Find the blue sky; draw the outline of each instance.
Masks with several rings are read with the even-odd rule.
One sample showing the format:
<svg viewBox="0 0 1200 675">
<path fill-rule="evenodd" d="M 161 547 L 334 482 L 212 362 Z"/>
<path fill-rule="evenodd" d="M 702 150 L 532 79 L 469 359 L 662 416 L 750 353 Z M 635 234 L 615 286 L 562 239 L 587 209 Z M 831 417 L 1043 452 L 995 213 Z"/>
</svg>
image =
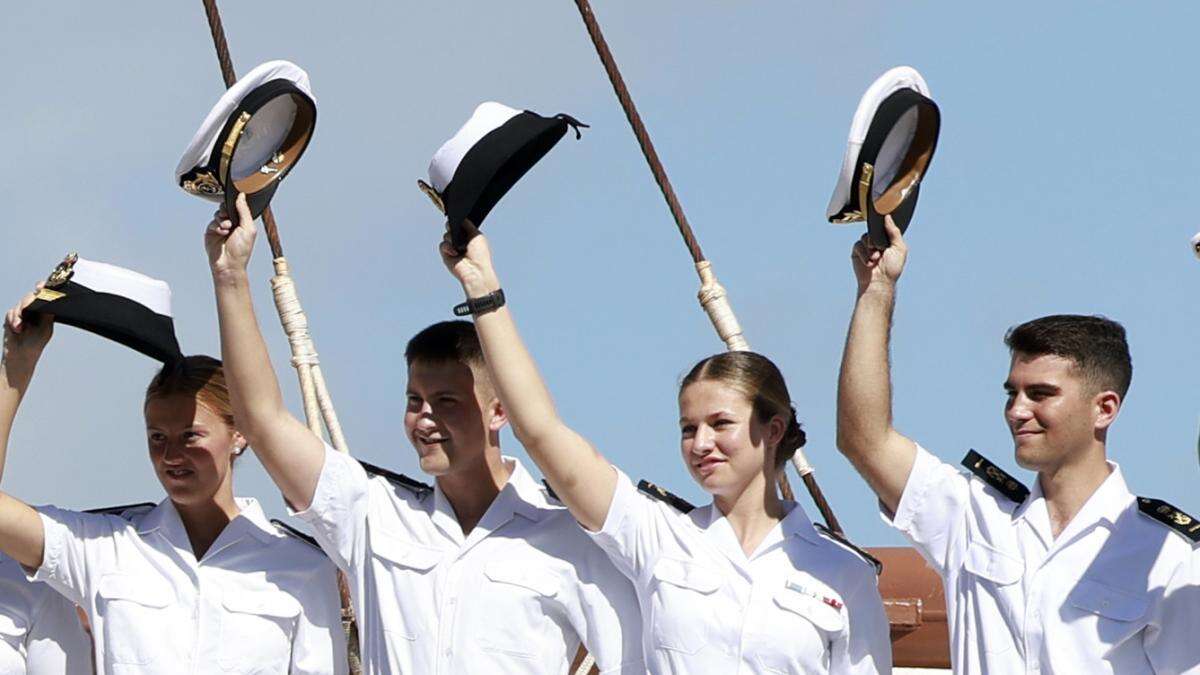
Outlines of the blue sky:
<svg viewBox="0 0 1200 675">
<path fill-rule="evenodd" d="M 1200 266 L 1186 243 L 1200 225 L 1194 206 L 1200 142 L 1191 77 L 1199 9 L 1190 3 L 783 3 L 595 1 L 594 8 L 700 241 L 726 287 L 752 346 L 774 358 L 787 375 L 821 484 L 851 537 L 874 546 L 902 541 L 875 517 L 873 497 L 833 447 L 835 374 L 854 295 L 848 253 L 859 230 L 828 225 L 823 219 L 858 96 L 891 65 L 910 64 L 924 73 L 943 112 L 942 139 L 909 237 L 912 251 L 897 311 L 893 350 L 897 427 L 951 462 L 973 447 L 1019 476 L 1001 415 L 1007 358 L 1001 339 L 1006 327 L 1049 312 L 1104 313 L 1127 325 L 1135 364 L 1134 386 L 1109 443 L 1133 490 L 1196 512 Z M 404 388 L 403 344 L 419 328 L 447 317 L 461 294 L 435 255 L 441 221 L 415 185 L 433 152 L 484 99 L 548 114 L 567 112 L 592 125 L 581 141 L 565 140 L 500 203 L 485 224 L 510 303 L 566 418 L 631 475 L 649 478 L 696 502 L 705 499 L 678 460 L 676 382 L 695 360 L 722 348 L 695 301 L 696 276 L 571 1 L 505 2 L 223 3 L 223 17 L 238 72 L 275 57 L 293 60 L 309 71 L 320 110 L 314 142 L 274 201 L 281 232 L 340 416 L 356 455 L 416 476 L 416 461 L 400 424 Z M 218 352 L 214 307 L 200 236 L 212 207 L 173 186 L 172 172 L 187 142 L 223 89 L 200 1 L 109 3 L 20 3 L 8 8 L 0 33 L 6 72 L 0 119 L 0 199 L 5 204 L 0 291 L 10 304 L 70 250 L 167 279 L 173 286 L 179 336 L 187 352 Z M 26 501 L 86 507 L 162 498 L 145 456 L 140 402 L 154 363 L 75 329 L 59 329 L 15 427 L 4 486 Z M 299 412 L 298 390 L 270 299 L 266 241 L 253 262 L 257 306 L 290 403 Z M 255 460 L 239 465 L 238 489 L 281 515 L 282 503 Z"/>
</svg>

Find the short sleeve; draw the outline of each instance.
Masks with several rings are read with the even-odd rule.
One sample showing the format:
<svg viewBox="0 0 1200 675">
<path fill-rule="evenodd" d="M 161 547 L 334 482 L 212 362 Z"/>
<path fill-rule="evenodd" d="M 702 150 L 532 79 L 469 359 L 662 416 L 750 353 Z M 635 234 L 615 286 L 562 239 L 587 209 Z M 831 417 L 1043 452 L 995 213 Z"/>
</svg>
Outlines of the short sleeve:
<svg viewBox="0 0 1200 675">
<path fill-rule="evenodd" d="M 336 571 L 333 565 L 322 556 L 321 561 L 313 567 L 312 578 L 304 590 L 302 600 L 304 610 L 300 618 L 293 644 L 291 667 L 289 673 L 296 675 L 344 675 L 348 672 L 345 633 L 342 627 L 340 599 Z"/>
<path fill-rule="evenodd" d="M 127 528 L 130 524 L 115 516 L 83 513 L 46 506 L 38 509 L 44 530 L 44 549 L 42 565 L 30 576 L 31 580 L 44 582 L 76 604 L 85 604 L 92 591 L 91 570 L 97 566 L 97 558 L 116 545 L 115 536 L 117 524 Z"/>
<path fill-rule="evenodd" d="M 369 477 L 361 465 L 347 454 L 339 452 L 326 444 L 324 462 L 310 507 L 300 512 L 289 509 L 289 513 L 302 519 L 310 524 L 320 545 L 340 568 L 347 569 L 361 559 L 365 551 L 366 523 L 369 506 Z"/>
<path fill-rule="evenodd" d="M 596 532 L 585 531 L 604 551 L 621 572 L 636 583 L 640 579 L 648 561 L 654 560 L 663 542 L 670 537 L 668 515 L 661 509 L 668 508 L 640 494 L 627 475 L 615 467 L 618 478 L 611 505 L 602 528 Z"/>
<path fill-rule="evenodd" d="M 577 603 L 570 613 L 573 626 L 594 659 L 600 674 L 644 675 L 646 671 L 642 652 L 641 619 L 637 595 L 630 581 L 614 565 L 601 548 L 582 540 L 586 552 L 573 566 L 578 576 L 574 584 L 578 591 Z"/>
<path fill-rule="evenodd" d="M 891 518 L 881 504 L 881 517 L 904 534 L 923 555 L 944 575 L 946 571 L 949 551 L 955 526 L 965 515 L 970 499 L 968 478 L 918 445 L 916 458 L 895 514 Z"/>
</svg>

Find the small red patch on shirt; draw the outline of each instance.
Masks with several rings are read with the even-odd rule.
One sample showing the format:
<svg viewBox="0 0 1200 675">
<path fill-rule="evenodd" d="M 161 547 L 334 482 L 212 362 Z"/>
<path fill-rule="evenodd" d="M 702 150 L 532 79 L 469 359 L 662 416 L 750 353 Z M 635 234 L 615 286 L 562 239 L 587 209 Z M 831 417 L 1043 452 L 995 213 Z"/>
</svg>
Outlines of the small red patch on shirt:
<svg viewBox="0 0 1200 675">
<path fill-rule="evenodd" d="M 839 610 L 843 608 L 843 603 L 836 599 L 828 597 L 821 598 L 824 603 L 835 609 Z"/>
</svg>

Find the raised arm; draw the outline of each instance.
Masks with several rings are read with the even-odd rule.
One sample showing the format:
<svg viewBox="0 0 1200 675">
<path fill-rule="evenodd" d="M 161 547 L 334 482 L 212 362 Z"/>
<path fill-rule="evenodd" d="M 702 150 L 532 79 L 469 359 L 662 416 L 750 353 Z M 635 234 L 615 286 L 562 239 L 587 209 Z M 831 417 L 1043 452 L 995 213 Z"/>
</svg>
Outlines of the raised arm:
<svg viewBox="0 0 1200 675">
<path fill-rule="evenodd" d="M 36 297 L 31 292 L 17 306 L 9 310 L 5 316 L 3 354 L 0 360 L 0 480 L 4 472 L 11 429 L 19 406 L 30 383 L 37 363 L 53 332 L 53 317 L 43 316 L 36 322 L 26 322 L 20 314 Z M 40 517 L 34 509 L 4 492 L 0 492 L 0 550 L 27 567 L 36 568 L 41 566 L 44 550 L 44 528 Z"/>
<path fill-rule="evenodd" d="M 851 258 L 858 285 L 858 294 L 846 341 L 839 380 L 837 445 L 890 511 L 895 512 L 915 459 L 915 444 L 893 428 L 889 354 L 890 334 L 897 282 L 903 270 L 907 254 L 907 246 L 899 230 L 888 216 L 885 222 L 891 243 L 885 250 L 871 249 L 865 236 L 854 246 Z"/>
<path fill-rule="evenodd" d="M 243 194 L 236 201 L 240 226 L 235 227 L 220 212 L 206 230 L 205 243 L 212 273 L 219 320 L 223 363 L 238 430 L 242 433 L 290 505 L 297 510 L 305 510 L 312 500 L 324 462 L 324 443 L 286 409 L 253 308 L 247 271 L 257 231 Z"/>
<path fill-rule="evenodd" d="M 616 486 L 616 473 L 604 457 L 559 418 L 550 394 L 518 332 L 508 307 L 504 307 L 475 316 L 475 323 L 492 380 L 516 436 L 543 472 L 548 482 L 573 515 L 585 528 L 595 531 L 603 526 Z M 487 239 L 476 233 L 462 256 L 457 253 L 446 237 L 440 248 L 444 264 L 461 283 L 467 298 L 482 297 L 502 288 L 493 267 Z M 475 228 L 468 223 L 468 229 L 474 234 Z"/>
</svg>

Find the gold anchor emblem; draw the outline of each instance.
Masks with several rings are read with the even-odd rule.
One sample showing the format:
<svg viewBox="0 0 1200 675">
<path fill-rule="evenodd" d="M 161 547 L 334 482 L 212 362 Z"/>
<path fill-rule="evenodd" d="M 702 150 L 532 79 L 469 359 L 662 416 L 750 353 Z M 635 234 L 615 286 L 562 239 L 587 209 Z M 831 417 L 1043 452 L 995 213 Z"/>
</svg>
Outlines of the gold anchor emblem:
<svg viewBox="0 0 1200 675">
<path fill-rule="evenodd" d="M 434 188 L 424 181 L 419 178 L 417 182 L 419 188 L 429 197 L 439 211 L 444 215 L 446 214 L 445 205 L 441 196 Z"/>
<path fill-rule="evenodd" d="M 201 196 L 217 196 L 223 194 L 223 190 L 220 184 L 212 174 L 207 172 L 200 172 L 193 179 L 185 181 L 182 185 L 184 190 L 194 195 Z"/>
<path fill-rule="evenodd" d="M 1175 524 L 1182 526 L 1189 525 L 1193 519 L 1189 516 L 1176 510 L 1170 517 Z"/>
</svg>

